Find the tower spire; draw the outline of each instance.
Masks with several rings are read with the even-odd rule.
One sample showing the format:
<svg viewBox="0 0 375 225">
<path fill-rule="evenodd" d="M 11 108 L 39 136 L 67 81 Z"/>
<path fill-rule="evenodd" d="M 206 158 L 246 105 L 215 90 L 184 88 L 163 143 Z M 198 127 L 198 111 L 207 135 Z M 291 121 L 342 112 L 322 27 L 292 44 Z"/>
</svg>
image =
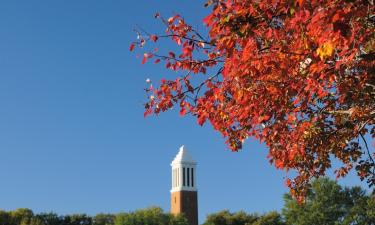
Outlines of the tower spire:
<svg viewBox="0 0 375 225">
<path fill-rule="evenodd" d="M 197 192 L 196 171 L 196 167 L 197 163 L 193 159 L 189 153 L 184 145 L 180 147 L 180 148 L 178 153 L 174 159 L 171 164 L 172 170 L 172 178 L 171 201 L 171 213 L 176 215 L 177 214 L 184 214 L 188 221 L 190 225 L 198 225 L 198 215 Z"/>
</svg>

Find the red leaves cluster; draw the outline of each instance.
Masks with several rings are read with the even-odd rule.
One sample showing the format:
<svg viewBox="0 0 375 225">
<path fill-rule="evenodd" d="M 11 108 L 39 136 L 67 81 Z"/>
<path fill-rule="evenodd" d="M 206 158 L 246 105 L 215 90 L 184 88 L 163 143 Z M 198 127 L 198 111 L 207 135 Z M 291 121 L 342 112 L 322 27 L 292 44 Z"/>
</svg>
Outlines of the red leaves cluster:
<svg viewBox="0 0 375 225">
<path fill-rule="evenodd" d="M 311 178 L 324 175 L 327 169 L 331 167 L 331 158 L 334 157 L 343 163 L 343 167 L 337 169 L 337 176 L 345 176 L 351 168 L 355 168 L 362 179 L 367 179 L 370 185 L 375 183 L 375 166 L 371 152 L 363 136 L 370 132 L 374 139 L 375 107 L 375 67 L 374 63 L 375 37 L 374 6 L 368 1 L 284 1 L 216 0 L 211 2 L 212 12 L 203 20 L 209 30 L 209 38 L 206 39 L 177 15 L 166 20 L 158 15 L 167 28 L 166 35 L 150 35 L 134 43 L 142 48 L 147 39 L 155 42 L 160 38 L 169 38 L 181 48 L 181 54 L 171 53 L 164 55 L 158 55 L 153 52 L 145 53 L 142 63 L 152 57 L 157 57 L 158 62 L 162 59 L 168 69 L 187 72 L 174 80 L 162 81 L 158 89 L 147 88 L 151 100 L 146 104 L 146 114 L 157 113 L 170 109 L 176 104 L 180 106 L 180 116 L 189 113 L 196 116 L 200 125 L 208 121 L 212 124 L 213 128 L 223 134 L 230 149 L 238 151 L 247 137 L 254 136 L 269 147 L 269 159 L 277 168 L 286 170 L 293 169 L 299 174 L 286 182 L 294 196 L 304 196 Z M 211 76 L 204 75 L 209 70 Z M 201 77 L 192 75 L 202 73 Z M 135 49 L 132 43 L 130 50 Z"/>
</svg>

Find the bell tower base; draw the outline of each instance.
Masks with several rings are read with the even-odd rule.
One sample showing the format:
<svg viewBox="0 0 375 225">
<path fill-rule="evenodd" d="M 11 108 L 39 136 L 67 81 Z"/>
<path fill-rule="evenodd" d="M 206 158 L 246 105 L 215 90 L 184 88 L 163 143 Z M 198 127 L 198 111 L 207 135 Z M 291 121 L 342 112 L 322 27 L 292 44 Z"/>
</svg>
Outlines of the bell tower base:
<svg viewBox="0 0 375 225">
<path fill-rule="evenodd" d="M 188 191 L 183 190 L 179 191 L 173 192 L 171 194 L 171 213 L 175 215 L 179 214 L 183 214 L 187 219 L 190 225 L 198 225 L 198 206 L 197 195 L 197 191 Z"/>
</svg>

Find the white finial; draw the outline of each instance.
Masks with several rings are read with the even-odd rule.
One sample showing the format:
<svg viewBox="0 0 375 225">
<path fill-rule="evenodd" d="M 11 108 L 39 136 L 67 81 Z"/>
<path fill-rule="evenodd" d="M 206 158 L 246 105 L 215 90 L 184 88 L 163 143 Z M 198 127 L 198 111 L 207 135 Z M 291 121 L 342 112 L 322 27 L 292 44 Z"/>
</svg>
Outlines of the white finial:
<svg viewBox="0 0 375 225">
<path fill-rule="evenodd" d="M 183 144 L 180 148 L 178 153 L 172 162 L 172 164 L 181 163 L 183 163 L 196 164 L 196 163 L 188 152 L 185 146 Z"/>
</svg>

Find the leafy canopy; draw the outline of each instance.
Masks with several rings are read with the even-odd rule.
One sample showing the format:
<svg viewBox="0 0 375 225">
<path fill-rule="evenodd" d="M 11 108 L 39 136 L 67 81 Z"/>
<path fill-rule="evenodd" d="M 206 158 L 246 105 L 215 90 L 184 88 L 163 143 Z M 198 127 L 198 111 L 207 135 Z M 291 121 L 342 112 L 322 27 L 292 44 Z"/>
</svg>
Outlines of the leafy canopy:
<svg viewBox="0 0 375 225">
<path fill-rule="evenodd" d="M 269 150 L 268 159 L 277 169 L 295 170 L 298 174 L 285 182 L 291 189 L 292 195 L 303 199 L 312 178 L 324 175 L 327 169 L 331 167 L 331 157 L 335 158 L 343 164 L 335 170 L 338 177 L 344 176 L 354 167 L 359 177 L 366 180 L 371 185 L 375 184 L 375 171 L 374 154 L 369 147 L 364 136 L 370 133 L 374 139 L 375 131 L 375 71 L 374 67 L 375 47 L 375 8 L 372 0 L 303 1 L 245 0 L 210 0 L 205 4 L 212 10 L 203 20 L 208 32 L 208 37 L 200 33 L 190 25 L 179 15 L 165 19 L 158 14 L 154 15 L 166 26 L 166 34 L 150 34 L 144 31 L 137 31 L 139 39 L 131 44 L 130 49 L 144 48 L 147 42 L 157 42 L 162 38 L 171 39 L 181 50 L 159 53 L 158 49 L 144 50 L 142 63 L 152 60 L 156 63 L 164 62 L 166 68 L 178 72 L 175 79 L 163 80 L 155 86 L 147 79 L 149 86 L 146 90 L 149 95 L 148 101 L 145 105 L 145 116 L 166 111 L 176 105 L 180 108 L 180 115 L 191 114 L 197 118 L 198 124 L 202 125 L 207 121 L 225 137 L 228 147 L 235 152 L 241 149 L 243 143 L 250 135 L 267 144 Z"/>
<path fill-rule="evenodd" d="M 312 185 L 312 189 L 308 192 L 305 203 L 301 205 L 288 194 L 284 196 L 285 205 L 282 211 L 285 218 L 286 224 L 301 225 L 323 224 L 328 225 L 350 225 L 354 224 L 359 225 L 375 225 L 375 200 L 374 196 L 366 195 L 365 191 L 359 187 L 343 188 L 335 182 L 326 178 L 322 178 L 314 181 Z"/>
</svg>

